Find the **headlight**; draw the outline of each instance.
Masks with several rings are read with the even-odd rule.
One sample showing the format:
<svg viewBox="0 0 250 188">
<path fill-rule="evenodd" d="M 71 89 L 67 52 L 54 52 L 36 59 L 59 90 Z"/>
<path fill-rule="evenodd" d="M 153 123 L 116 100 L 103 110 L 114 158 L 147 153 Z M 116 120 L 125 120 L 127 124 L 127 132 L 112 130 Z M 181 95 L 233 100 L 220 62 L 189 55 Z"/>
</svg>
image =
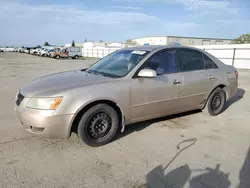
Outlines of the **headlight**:
<svg viewBox="0 0 250 188">
<path fill-rule="evenodd" d="M 53 110 L 57 109 L 57 108 L 63 99 L 62 97 L 56 97 L 54 98 L 33 98 L 29 99 L 29 100 L 26 105 L 26 107 L 38 109 L 45 110 Z"/>
</svg>

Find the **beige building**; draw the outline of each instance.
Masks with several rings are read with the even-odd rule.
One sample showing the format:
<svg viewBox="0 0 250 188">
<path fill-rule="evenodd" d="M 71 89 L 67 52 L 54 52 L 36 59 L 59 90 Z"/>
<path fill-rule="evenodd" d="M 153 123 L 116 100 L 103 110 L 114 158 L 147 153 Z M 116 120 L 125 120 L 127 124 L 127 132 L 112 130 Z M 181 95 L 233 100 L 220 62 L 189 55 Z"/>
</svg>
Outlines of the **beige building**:
<svg viewBox="0 0 250 188">
<path fill-rule="evenodd" d="M 190 37 L 172 36 L 148 36 L 150 37 L 145 37 L 133 39 L 131 40 L 133 41 L 140 45 L 213 45 L 230 44 L 232 40 L 232 39 L 211 38 L 206 38 Z"/>
</svg>

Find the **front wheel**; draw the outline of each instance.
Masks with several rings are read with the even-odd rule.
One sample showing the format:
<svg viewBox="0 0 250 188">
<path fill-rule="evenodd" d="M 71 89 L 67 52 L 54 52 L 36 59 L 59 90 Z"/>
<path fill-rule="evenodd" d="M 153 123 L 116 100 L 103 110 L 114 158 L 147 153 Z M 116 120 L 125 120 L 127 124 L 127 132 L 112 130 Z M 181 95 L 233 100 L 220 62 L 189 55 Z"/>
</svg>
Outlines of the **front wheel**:
<svg viewBox="0 0 250 188">
<path fill-rule="evenodd" d="M 73 59 L 79 59 L 79 56 L 77 55 L 73 57 L 75 58 Z"/>
<path fill-rule="evenodd" d="M 216 88 L 209 97 L 207 101 L 206 107 L 202 110 L 213 116 L 219 115 L 222 111 L 223 112 L 226 101 L 226 94 L 224 90 L 220 88 Z"/>
<path fill-rule="evenodd" d="M 57 54 L 55 58 L 57 59 L 60 59 L 60 56 L 58 55 Z"/>
<path fill-rule="evenodd" d="M 78 125 L 77 132 L 78 135 L 81 140 L 85 143 L 90 146 L 96 147 L 104 145 L 108 143 L 113 139 L 117 132 L 119 125 L 119 120 L 117 112 L 110 106 L 106 104 L 97 104 L 84 113 Z"/>
</svg>

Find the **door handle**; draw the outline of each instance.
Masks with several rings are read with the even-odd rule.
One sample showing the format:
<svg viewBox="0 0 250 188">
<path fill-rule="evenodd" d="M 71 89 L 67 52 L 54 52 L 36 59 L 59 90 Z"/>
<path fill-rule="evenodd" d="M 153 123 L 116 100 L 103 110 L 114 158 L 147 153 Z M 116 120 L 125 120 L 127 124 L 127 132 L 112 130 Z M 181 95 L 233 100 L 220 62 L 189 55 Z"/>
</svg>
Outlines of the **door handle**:
<svg viewBox="0 0 250 188">
<path fill-rule="evenodd" d="M 178 85 L 182 83 L 178 80 L 174 80 L 173 83 L 174 85 Z"/>
<path fill-rule="evenodd" d="M 212 75 L 211 75 L 207 77 L 209 78 L 208 79 L 212 80 L 216 78 Z"/>
</svg>

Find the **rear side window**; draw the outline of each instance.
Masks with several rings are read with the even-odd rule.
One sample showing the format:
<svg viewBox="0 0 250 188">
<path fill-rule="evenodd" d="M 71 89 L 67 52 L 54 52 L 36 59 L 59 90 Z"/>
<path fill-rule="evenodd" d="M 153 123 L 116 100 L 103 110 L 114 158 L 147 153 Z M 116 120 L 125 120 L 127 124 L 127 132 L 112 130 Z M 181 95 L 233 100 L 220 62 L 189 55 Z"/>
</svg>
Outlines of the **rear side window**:
<svg viewBox="0 0 250 188">
<path fill-rule="evenodd" d="M 205 69 L 214 69 L 219 67 L 208 57 L 204 54 L 203 55 L 204 59 Z"/>
<path fill-rule="evenodd" d="M 143 66 L 143 68 L 148 68 L 152 69 L 156 71 L 157 75 L 160 75 L 169 73 L 173 73 L 177 72 L 176 54 L 176 50 L 172 49 L 171 50 L 167 50 L 154 54 Z"/>
<path fill-rule="evenodd" d="M 178 49 L 178 53 L 179 67 L 179 71 L 191 71 L 202 70 L 204 69 L 204 65 L 202 53 L 194 50 L 188 49 Z"/>
</svg>

